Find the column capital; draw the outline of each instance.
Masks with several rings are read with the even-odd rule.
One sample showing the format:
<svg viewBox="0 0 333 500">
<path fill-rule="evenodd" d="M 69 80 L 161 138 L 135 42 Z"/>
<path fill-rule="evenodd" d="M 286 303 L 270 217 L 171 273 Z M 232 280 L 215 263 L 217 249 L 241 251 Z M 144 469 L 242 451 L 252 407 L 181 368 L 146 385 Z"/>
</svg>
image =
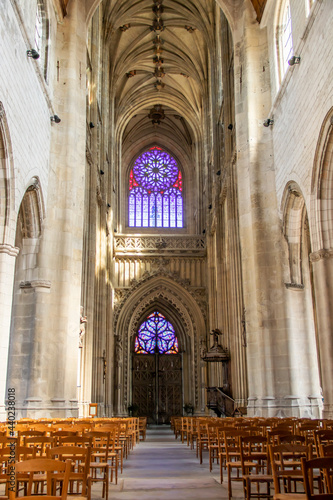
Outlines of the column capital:
<svg viewBox="0 0 333 500">
<path fill-rule="evenodd" d="M 19 253 L 20 249 L 9 244 L 3 243 L 4 244 L 0 244 L 0 254 L 3 253 L 7 254 L 11 256 L 16 257 Z"/>
<path fill-rule="evenodd" d="M 324 259 L 332 258 L 333 256 L 333 248 L 329 248 L 331 249 L 322 249 L 317 251 L 310 254 L 309 258 L 311 262 L 315 262 Z"/>
</svg>

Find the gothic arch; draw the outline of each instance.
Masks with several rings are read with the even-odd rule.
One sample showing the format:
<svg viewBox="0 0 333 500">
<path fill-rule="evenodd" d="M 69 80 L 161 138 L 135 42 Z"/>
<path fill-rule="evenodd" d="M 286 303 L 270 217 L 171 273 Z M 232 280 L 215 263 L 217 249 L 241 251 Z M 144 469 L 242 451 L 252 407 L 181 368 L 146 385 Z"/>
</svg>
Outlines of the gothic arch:
<svg viewBox="0 0 333 500">
<path fill-rule="evenodd" d="M 311 189 L 311 222 L 312 244 L 313 252 L 327 251 L 333 249 L 333 108 L 331 108 L 325 118 L 322 126 L 320 132 L 315 155 Z"/>
<path fill-rule="evenodd" d="M 153 275 L 146 276 L 135 284 L 115 313 L 116 353 L 115 351 L 117 382 L 117 390 L 122 393 L 116 396 L 115 401 L 123 401 L 123 408 L 117 408 L 116 413 L 121 414 L 126 413 L 126 408 L 130 401 L 131 393 L 131 356 L 133 339 L 141 322 L 155 308 L 167 316 L 177 330 L 177 333 L 183 353 L 184 369 L 184 394 L 187 400 L 195 401 L 195 406 L 199 411 L 203 411 L 203 396 L 200 392 L 200 340 L 204 340 L 206 336 L 205 318 L 198 304 L 187 289 L 169 275 L 162 270 Z"/>
<path fill-rule="evenodd" d="M 16 260 L 14 279 L 12 313 L 11 320 L 7 382 L 9 386 L 17 387 L 16 395 L 18 404 L 17 408 L 20 413 L 25 406 L 25 401 L 29 392 L 29 383 L 33 380 L 34 360 L 38 355 L 39 344 L 35 339 L 37 296 L 40 292 L 44 293 L 49 291 L 51 285 L 49 281 L 41 279 L 38 259 L 42 229 L 42 222 L 45 214 L 43 198 L 38 177 L 33 177 L 29 182 L 20 205 L 17 221 L 15 245 L 21 250 Z M 22 351 L 22 342 L 26 347 Z M 26 375 L 21 376 L 22 372 Z"/>
<path fill-rule="evenodd" d="M 14 199 L 14 191 L 15 187 L 14 176 L 14 171 L 12 155 L 12 149 L 6 113 L 2 102 L 0 100 L 0 244 L 12 244 L 15 242 L 9 240 L 11 234 L 15 234 Z"/>
</svg>

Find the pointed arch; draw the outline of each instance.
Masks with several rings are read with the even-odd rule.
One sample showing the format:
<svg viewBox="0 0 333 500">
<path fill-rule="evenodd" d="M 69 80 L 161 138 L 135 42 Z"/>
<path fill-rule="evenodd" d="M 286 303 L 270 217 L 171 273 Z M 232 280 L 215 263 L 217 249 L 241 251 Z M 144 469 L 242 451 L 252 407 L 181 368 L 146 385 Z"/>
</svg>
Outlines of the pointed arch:
<svg viewBox="0 0 333 500">
<path fill-rule="evenodd" d="M 10 235 L 15 234 L 15 224 L 14 203 L 15 183 L 13 161 L 11 140 L 10 137 L 8 124 L 5 110 L 2 102 L 0 100 L 0 244 L 14 244 L 14 242 L 10 240 Z"/>
<path fill-rule="evenodd" d="M 331 108 L 325 118 L 319 134 L 315 156 L 311 190 L 311 222 L 312 244 L 313 252 L 333 249 L 333 108 Z"/>
<path fill-rule="evenodd" d="M 183 355 L 184 367 L 184 379 L 188 383 L 184 384 L 184 396 L 187 401 L 195 401 L 196 408 L 203 409 L 204 397 L 200 390 L 200 340 L 205 338 L 206 332 L 205 319 L 200 307 L 185 285 L 178 282 L 170 275 L 162 270 L 155 274 L 146 276 L 134 285 L 130 293 L 116 311 L 115 318 L 116 351 L 115 358 L 118 364 L 116 372 L 118 377 L 117 384 L 118 389 L 121 393 L 116 396 L 116 401 L 123 401 L 124 408 L 117 408 L 118 414 L 124 413 L 131 396 L 131 353 L 133 349 L 135 336 L 140 325 L 149 314 L 157 310 L 164 314 L 173 325 L 176 331 Z"/>
</svg>

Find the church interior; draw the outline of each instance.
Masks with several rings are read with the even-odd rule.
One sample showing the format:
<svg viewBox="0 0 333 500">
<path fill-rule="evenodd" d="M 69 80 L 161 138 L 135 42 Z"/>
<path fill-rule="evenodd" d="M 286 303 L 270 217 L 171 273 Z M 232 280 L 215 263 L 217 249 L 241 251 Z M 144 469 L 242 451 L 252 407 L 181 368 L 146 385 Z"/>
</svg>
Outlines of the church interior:
<svg viewBox="0 0 333 500">
<path fill-rule="evenodd" d="M 4 0 L 0 10 L 0 318 L 0 418 L 6 421 L 9 391 L 15 391 L 16 418 L 51 418 L 88 417 L 93 409 L 98 417 L 146 416 L 151 424 L 167 424 L 174 415 L 322 418 L 333 419 L 333 157 L 333 10 L 331 0 Z"/>
</svg>

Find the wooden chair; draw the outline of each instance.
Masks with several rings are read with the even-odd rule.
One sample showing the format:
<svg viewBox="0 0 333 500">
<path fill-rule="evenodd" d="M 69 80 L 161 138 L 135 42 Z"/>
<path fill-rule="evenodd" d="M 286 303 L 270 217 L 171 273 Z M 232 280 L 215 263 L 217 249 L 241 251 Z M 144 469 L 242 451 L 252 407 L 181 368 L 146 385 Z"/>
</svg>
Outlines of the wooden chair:
<svg viewBox="0 0 333 500">
<path fill-rule="evenodd" d="M 204 451 L 208 451 L 208 425 L 207 420 L 199 420 L 198 427 L 197 448 L 197 456 L 199 456 L 200 464 L 202 464 L 203 460 L 203 453 Z"/>
<path fill-rule="evenodd" d="M 321 456 L 320 447 L 326 445 L 333 444 L 333 430 L 327 430 L 329 429 L 321 430 L 315 430 L 313 433 L 315 446 L 316 454 L 317 457 Z"/>
<path fill-rule="evenodd" d="M 109 432 L 101 432 L 93 431 L 86 434 L 85 437 L 91 438 L 91 460 L 90 464 L 91 480 L 92 483 L 101 482 L 103 483 L 102 497 L 108 500 L 109 480 L 109 465 L 108 461 L 109 447 L 110 436 Z"/>
<path fill-rule="evenodd" d="M 311 453 L 311 449 L 309 445 L 289 444 L 283 444 L 275 446 L 269 445 L 270 460 L 272 471 L 275 491 L 274 500 L 293 500 L 295 499 L 302 500 L 306 498 L 303 485 L 303 474 L 301 464 L 301 459 L 304 458 L 308 459 Z M 302 484 L 301 491 L 296 487 Z"/>
<path fill-rule="evenodd" d="M 251 435 L 252 436 L 240 436 L 240 449 L 241 467 L 244 491 L 244 497 L 248 500 L 253 497 L 260 498 L 270 498 L 271 496 L 270 488 L 273 481 L 270 466 L 270 462 L 268 454 L 268 444 L 267 437 Z M 255 493 L 252 493 L 252 483 L 256 484 L 257 488 Z M 259 490 L 263 483 L 266 487 L 266 492 Z"/>
<path fill-rule="evenodd" d="M 139 436 L 140 440 L 145 441 L 146 437 L 147 419 L 147 417 L 139 417 Z"/>
<path fill-rule="evenodd" d="M 240 437 L 249 435 L 240 430 L 236 430 L 229 431 L 224 431 L 224 442 L 226 457 L 226 463 L 228 483 L 228 496 L 230 500 L 232 496 L 232 481 L 242 481 L 242 467 L 240 445 Z M 223 481 L 223 476 L 221 473 L 221 484 Z M 233 470 L 235 470 L 235 475 L 233 475 Z M 220 473 L 222 470 L 220 466 Z M 252 464 L 246 464 L 249 466 Z"/>
<path fill-rule="evenodd" d="M 58 446 L 48 450 L 49 458 L 60 460 L 64 462 L 69 459 L 71 463 L 71 471 L 69 477 L 69 488 L 67 498 L 67 500 L 71 499 L 82 500 L 91 500 L 91 478 L 89 474 L 90 470 L 91 447 L 60 446 Z"/>
<path fill-rule="evenodd" d="M 9 489 L 9 500 L 22 499 L 26 500 L 29 498 L 48 500 L 67 500 L 67 494 L 71 464 L 70 460 L 63 462 L 46 458 L 38 458 L 15 463 L 15 486 Z M 41 497 L 40 495 L 33 495 L 33 490 L 36 483 L 39 484 L 41 476 L 46 484 L 46 495 Z M 24 483 L 24 488 L 19 488 L 20 483 Z M 60 484 L 60 494 L 57 493 Z M 21 492 L 25 493 L 21 497 Z"/>
<path fill-rule="evenodd" d="M 113 425 L 109 423 L 104 426 L 96 428 L 95 432 L 103 432 L 109 434 L 109 444 L 108 459 L 110 463 L 111 478 L 111 482 L 113 482 L 113 478 L 114 476 L 116 485 L 118 481 L 118 468 L 120 463 L 121 471 L 122 474 L 123 470 L 123 447 L 120 442 L 119 435 L 119 426 L 116 422 Z"/>
<path fill-rule="evenodd" d="M 303 476 L 305 493 L 306 493 L 306 498 L 310 500 L 333 500 L 333 457 L 321 457 L 308 460 L 301 458 Z M 313 480 L 315 476 L 314 471 L 318 470 L 320 470 L 318 493 L 315 493 L 314 482 Z"/>
</svg>

